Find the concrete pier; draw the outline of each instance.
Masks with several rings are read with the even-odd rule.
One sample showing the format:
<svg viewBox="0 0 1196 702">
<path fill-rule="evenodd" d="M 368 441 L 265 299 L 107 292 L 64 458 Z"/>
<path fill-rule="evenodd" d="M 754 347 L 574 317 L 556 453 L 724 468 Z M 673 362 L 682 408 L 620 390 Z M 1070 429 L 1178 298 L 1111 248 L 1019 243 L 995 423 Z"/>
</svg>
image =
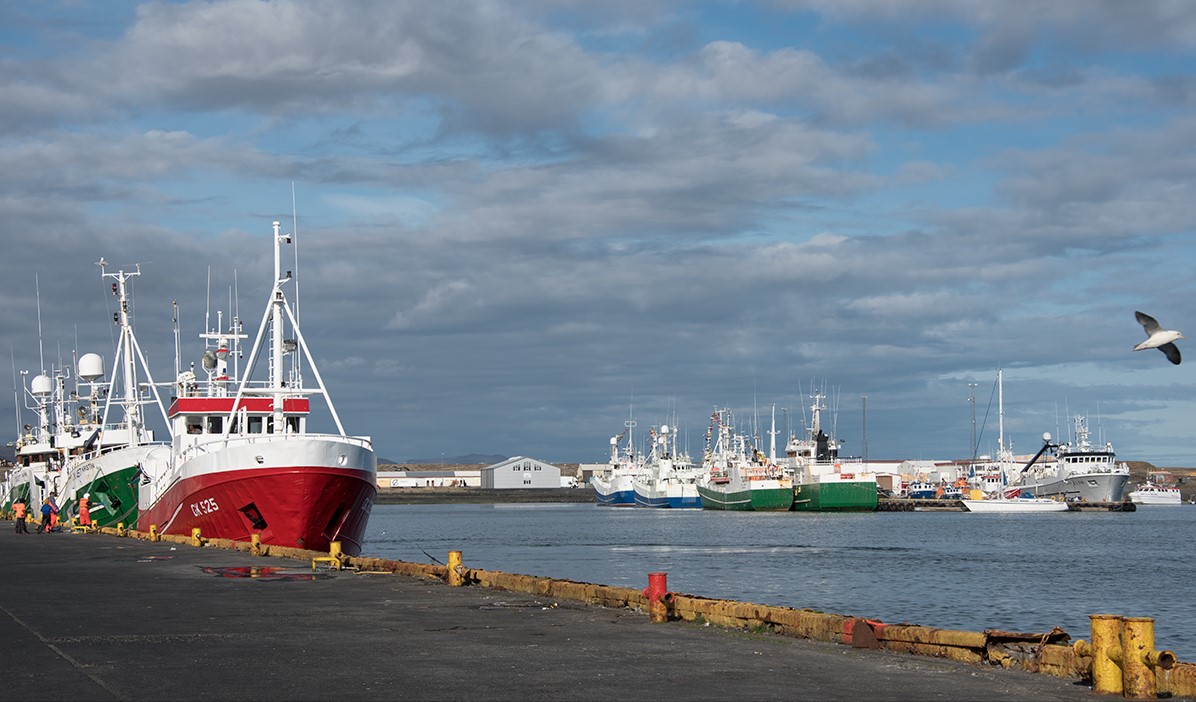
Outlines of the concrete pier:
<svg viewBox="0 0 1196 702">
<path fill-rule="evenodd" d="M 345 571 L 312 571 L 308 563 L 220 549 L 86 534 L 13 534 L 12 522 L 0 522 L 0 549 L 6 563 L 0 585 L 0 654 L 5 674 L 0 682 L 0 700 L 58 699 L 119 700 L 293 700 L 316 699 L 387 700 L 471 699 L 492 700 L 788 699 L 849 700 L 983 699 L 988 700 L 1095 700 L 1104 698 L 1071 681 L 1006 669 L 679 622 L 652 624 L 645 612 L 597 607 L 480 587 L 449 587 L 436 579 Z"/>
</svg>

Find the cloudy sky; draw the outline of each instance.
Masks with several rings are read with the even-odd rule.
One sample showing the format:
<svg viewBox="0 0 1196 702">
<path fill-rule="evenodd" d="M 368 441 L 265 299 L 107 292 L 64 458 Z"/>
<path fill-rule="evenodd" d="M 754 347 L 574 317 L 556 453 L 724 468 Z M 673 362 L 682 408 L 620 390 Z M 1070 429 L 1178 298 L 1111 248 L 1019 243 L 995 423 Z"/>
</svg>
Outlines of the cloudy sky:
<svg viewBox="0 0 1196 702">
<path fill-rule="evenodd" d="M 0 4 L 0 243 L 6 263 L 0 330 L 16 371 L 39 371 L 38 291 L 45 366 L 65 364 L 76 350 L 113 356 L 112 297 L 94 261 L 143 272 L 134 282 L 136 329 L 158 382 L 175 374 L 171 302 L 179 301 L 184 365 L 198 359 L 206 309 L 235 309 L 255 332 L 272 273 L 271 220 L 297 230 L 299 305 L 305 334 L 349 433 L 372 435 L 381 458 L 400 460 L 478 453 L 531 456 L 557 462 L 600 461 L 630 413 L 643 429 L 674 418 L 696 454 L 712 408 L 731 407 L 741 423 L 800 428 L 810 387 L 826 388 L 845 452 L 877 458 L 964 458 L 971 452 L 973 390 L 981 454 L 996 450 L 996 368 L 1004 368 L 1005 430 L 1023 454 L 1080 412 L 1121 457 L 1170 466 L 1196 466 L 1196 347 L 1178 344 L 1190 360 L 1176 368 L 1157 351 L 1129 352 L 1144 336 L 1135 309 L 1196 335 L 1196 4 L 1182 0 L 1130 3 L 1114 0 L 777 0 L 773 2 L 292 2 L 288 1 L 134 2 L 67 0 Z M 0 424 L 16 432 L 12 381 Z"/>
</svg>

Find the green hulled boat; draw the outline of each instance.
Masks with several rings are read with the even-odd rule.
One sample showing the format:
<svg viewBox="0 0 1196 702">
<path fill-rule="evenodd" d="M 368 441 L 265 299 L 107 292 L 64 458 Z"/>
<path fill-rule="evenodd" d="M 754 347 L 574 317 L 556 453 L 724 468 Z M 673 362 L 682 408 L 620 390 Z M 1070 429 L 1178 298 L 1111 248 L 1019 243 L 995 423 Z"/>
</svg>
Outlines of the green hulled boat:
<svg viewBox="0 0 1196 702">
<path fill-rule="evenodd" d="M 703 509 L 745 511 L 788 511 L 793 504 L 794 494 L 793 486 L 791 480 L 780 478 L 762 478 L 743 482 L 715 483 L 711 481 L 697 487 Z"/>
<path fill-rule="evenodd" d="M 788 511 L 793 504 L 793 482 L 783 476 L 779 467 L 768 463 L 758 451 L 752 450 L 750 459 L 746 438 L 733 432 L 730 409 L 713 412 L 703 459 L 703 472 L 706 476 L 697 486 L 703 509 L 746 511 Z"/>
<path fill-rule="evenodd" d="M 878 506 L 878 496 L 875 475 L 842 471 L 843 465 L 839 457 L 840 441 L 825 434 L 821 426 L 821 414 L 825 409 L 823 393 L 813 390 L 811 394 L 811 423 L 803 440 L 792 435 L 786 447 L 786 466 L 793 471 L 795 490 L 793 506 L 794 511 L 873 511 Z"/>
<path fill-rule="evenodd" d="M 136 528 L 138 513 L 138 491 L 141 475 L 136 455 L 129 455 L 130 450 L 136 452 L 139 446 L 132 449 L 121 449 L 85 462 L 78 467 L 78 476 L 69 482 L 68 492 L 63 495 L 60 509 L 63 514 L 74 515 L 80 498 L 85 494 L 89 494 L 91 522 L 99 528 L 123 524 L 129 528 Z"/>
<path fill-rule="evenodd" d="M 798 511 L 874 511 L 878 503 L 877 483 L 874 476 L 860 476 L 844 473 L 830 473 L 819 475 L 812 475 L 806 480 L 797 483 L 794 489 L 793 510 Z"/>
</svg>

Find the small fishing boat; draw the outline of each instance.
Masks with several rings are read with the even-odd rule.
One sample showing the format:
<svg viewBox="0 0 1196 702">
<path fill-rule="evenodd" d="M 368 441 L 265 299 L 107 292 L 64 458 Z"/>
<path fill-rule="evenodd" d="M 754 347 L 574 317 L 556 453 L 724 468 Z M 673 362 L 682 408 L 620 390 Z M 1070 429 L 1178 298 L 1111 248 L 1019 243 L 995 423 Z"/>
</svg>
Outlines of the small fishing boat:
<svg viewBox="0 0 1196 702">
<path fill-rule="evenodd" d="M 906 488 L 906 497 L 910 499 L 933 499 L 937 497 L 940 488 L 935 484 L 925 481 L 918 481 L 909 484 Z"/>
</svg>

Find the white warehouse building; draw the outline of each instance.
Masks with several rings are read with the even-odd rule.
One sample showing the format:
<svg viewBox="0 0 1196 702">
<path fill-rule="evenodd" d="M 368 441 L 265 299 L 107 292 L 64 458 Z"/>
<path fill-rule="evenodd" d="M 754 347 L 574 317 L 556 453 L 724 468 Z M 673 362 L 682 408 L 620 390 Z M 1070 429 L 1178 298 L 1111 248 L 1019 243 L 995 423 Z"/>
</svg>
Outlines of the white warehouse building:
<svg viewBox="0 0 1196 702">
<path fill-rule="evenodd" d="M 561 468 L 538 460 L 521 456 L 517 456 L 481 469 L 481 487 L 492 489 L 529 488 L 561 488 Z"/>
</svg>

